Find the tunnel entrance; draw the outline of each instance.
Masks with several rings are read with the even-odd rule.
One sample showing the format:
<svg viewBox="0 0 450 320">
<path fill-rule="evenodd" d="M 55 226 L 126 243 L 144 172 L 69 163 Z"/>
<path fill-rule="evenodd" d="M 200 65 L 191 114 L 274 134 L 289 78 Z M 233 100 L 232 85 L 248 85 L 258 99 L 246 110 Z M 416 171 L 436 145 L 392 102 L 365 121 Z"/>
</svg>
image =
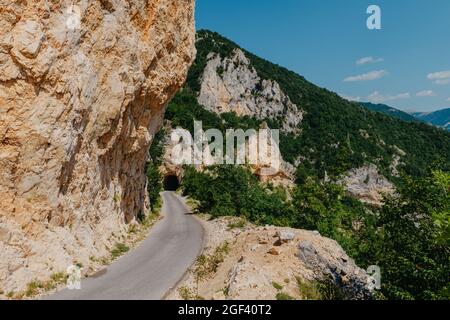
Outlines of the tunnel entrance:
<svg viewBox="0 0 450 320">
<path fill-rule="evenodd" d="M 175 191 L 180 187 L 180 183 L 178 177 L 175 175 L 166 175 L 164 179 L 164 189 L 167 191 Z"/>
</svg>

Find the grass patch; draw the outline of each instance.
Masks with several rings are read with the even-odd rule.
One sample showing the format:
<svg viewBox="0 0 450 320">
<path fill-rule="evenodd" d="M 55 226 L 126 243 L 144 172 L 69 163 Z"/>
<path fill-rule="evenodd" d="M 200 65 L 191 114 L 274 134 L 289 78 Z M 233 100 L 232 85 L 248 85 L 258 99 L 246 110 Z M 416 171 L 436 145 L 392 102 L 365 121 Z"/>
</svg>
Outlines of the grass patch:
<svg viewBox="0 0 450 320">
<path fill-rule="evenodd" d="M 276 296 L 276 300 L 295 300 L 295 298 L 291 296 L 286 293 L 282 292 L 278 292 Z"/>
<path fill-rule="evenodd" d="M 205 299 L 194 292 L 194 290 L 189 288 L 190 287 L 183 286 L 178 289 L 178 292 L 180 296 L 183 300 L 205 300 Z"/>
<path fill-rule="evenodd" d="M 188 197 L 186 201 L 186 204 L 191 208 L 193 212 L 196 212 L 198 209 L 200 205 L 200 202 L 189 197 Z"/>
<path fill-rule="evenodd" d="M 140 222 L 141 225 L 144 229 L 145 230 L 153 226 L 154 224 L 158 219 L 160 215 L 160 213 L 161 205 L 158 205 L 158 209 L 153 210 L 155 211 L 150 211 L 148 215 L 143 218 Z"/>
<path fill-rule="evenodd" d="M 272 286 L 276 289 L 278 290 L 282 290 L 283 288 L 283 286 L 276 282 L 272 282 Z"/>
<path fill-rule="evenodd" d="M 336 285 L 331 277 L 329 277 L 324 279 L 317 282 L 318 289 L 321 294 L 323 300 L 342 300 L 345 298 L 344 295 L 338 286 Z"/>
<path fill-rule="evenodd" d="M 194 275 L 197 281 L 198 282 L 207 279 L 210 275 L 215 273 L 220 265 L 224 260 L 225 256 L 229 253 L 230 248 L 228 242 L 224 242 L 223 244 L 215 249 L 214 253 L 207 255 L 203 254 L 198 257 L 195 266 L 194 271 Z"/>
<path fill-rule="evenodd" d="M 239 219 L 239 220 L 231 222 L 228 225 L 228 229 L 230 230 L 237 229 L 241 229 L 245 227 L 247 223 L 248 222 L 244 219 Z"/>
<path fill-rule="evenodd" d="M 331 278 L 326 278 L 322 280 L 314 281 L 305 281 L 300 278 L 297 278 L 297 281 L 299 292 L 303 300 L 343 300 L 343 295 L 341 291 L 335 284 Z"/>
<path fill-rule="evenodd" d="M 299 292 L 302 299 L 303 300 L 322 300 L 322 296 L 318 287 L 317 282 L 313 281 L 314 282 L 309 282 L 305 281 L 300 278 L 297 278 L 297 283 Z"/>
<path fill-rule="evenodd" d="M 51 277 L 51 280 L 54 282 L 59 284 L 67 281 L 67 274 L 63 272 L 56 272 L 58 273 L 54 273 Z"/>
<path fill-rule="evenodd" d="M 115 193 L 113 197 L 113 201 L 117 204 L 121 201 L 121 195 L 119 193 Z"/>
<path fill-rule="evenodd" d="M 33 297 L 37 295 L 40 291 L 42 289 L 44 289 L 44 284 L 41 282 L 36 280 L 27 284 L 27 287 L 25 291 L 25 296 L 29 297 Z"/>
<path fill-rule="evenodd" d="M 63 272 L 58 272 L 51 275 L 49 280 L 43 281 L 35 280 L 27 284 L 26 289 L 22 292 L 16 294 L 12 291 L 7 294 L 7 298 L 21 299 L 25 296 L 31 298 L 36 296 L 42 293 L 55 289 L 60 285 L 66 282 L 68 275 Z"/>
<path fill-rule="evenodd" d="M 118 243 L 111 252 L 111 257 L 113 260 L 116 259 L 124 254 L 130 250 L 130 248 L 126 245 L 122 243 Z"/>
</svg>

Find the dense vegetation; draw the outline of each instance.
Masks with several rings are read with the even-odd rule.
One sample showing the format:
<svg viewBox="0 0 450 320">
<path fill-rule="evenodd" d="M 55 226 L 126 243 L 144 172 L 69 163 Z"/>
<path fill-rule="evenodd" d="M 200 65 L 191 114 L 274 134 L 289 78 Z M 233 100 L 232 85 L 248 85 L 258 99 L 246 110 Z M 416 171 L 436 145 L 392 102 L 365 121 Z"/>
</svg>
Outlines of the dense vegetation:
<svg viewBox="0 0 450 320">
<path fill-rule="evenodd" d="M 351 257 L 361 266 L 378 265 L 382 271 L 382 287 L 379 297 L 391 299 L 450 299 L 450 174 L 439 171 L 434 172 L 426 177 L 415 180 L 409 179 L 401 191 L 401 197 L 389 197 L 382 208 L 366 208 L 357 200 L 347 197 L 341 187 L 333 184 L 322 184 L 309 178 L 294 190 L 291 200 L 287 195 L 285 190 L 262 184 L 245 167 L 225 166 L 214 166 L 201 173 L 192 168 L 187 168 L 183 184 L 184 193 L 200 202 L 200 212 L 209 212 L 213 217 L 224 216 L 239 216 L 261 225 L 267 224 L 317 230 L 323 235 L 337 240 Z"/>
<path fill-rule="evenodd" d="M 428 176 L 417 180 L 408 179 L 407 183 L 400 191 L 402 197 L 396 198 L 390 197 L 380 211 L 377 226 L 380 230 L 377 242 L 373 244 L 374 250 L 371 261 L 381 267 L 383 274 L 383 294 L 389 299 L 450 299 L 450 174 L 439 171 L 435 171 Z"/>
</svg>

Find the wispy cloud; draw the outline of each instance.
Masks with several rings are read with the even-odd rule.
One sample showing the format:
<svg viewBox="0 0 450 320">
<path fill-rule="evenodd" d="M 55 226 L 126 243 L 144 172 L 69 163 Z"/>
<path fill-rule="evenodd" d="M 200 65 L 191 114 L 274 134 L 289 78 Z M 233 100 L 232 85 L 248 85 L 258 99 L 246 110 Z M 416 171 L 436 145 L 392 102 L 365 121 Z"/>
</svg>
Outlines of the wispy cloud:
<svg viewBox="0 0 450 320">
<path fill-rule="evenodd" d="M 354 101 L 358 102 L 361 101 L 361 97 L 359 96 L 351 96 L 340 94 L 341 97 L 349 101 Z"/>
<path fill-rule="evenodd" d="M 447 101 L 450 101 L 450 98 L 448 98 Z"/>
<path fill-rule="evenodd" d="M 450 84 L 450 79 L 437 79 L 439 80 L 435 80 L 434 83 L 439 85 L 443 85 Z"/>
<path fill-rule="evenodd" d="M 411 97 L 410 93 L 401 93 L 393 95 L 385 95 L 381 94 L 377 91 L 374 92 L 368 96 L 368 100 L 371 102 L 377 103 L 381 103 L 395 100 L 404 99 L 408 99 Z"/>
<path fill-rule="evenodd" d="M 432 90 L 422 90 L 424 91 L 417 92 L 416 95 L 418 97 L 431 97 L 436 96 L 435 92 Z"/>
<path fill-rule="evenodd" d="M 450 70 L 446 70 L 448 71 L 441 71 L 428 74 L 427 77 L 428 79 L 433 81 L 436 84 L 441 85 L 450 84 Z"/>
<path fill-rule="evenodd" d="M 381 62 L 385 61 L 384 60 L 383 58 L 375 58 L 371 56 L 367 56 L 369 57 L 363 57 L 356 61 L 356 64 L 359 65 L 371 64 Z"/>
<path fill-rule="evenodd" d="M 386 70 L 377 70 L 379 71 L 374 71 L 367 73 L 359 75 L 353 76 L 348 77 L 344 79 L 344 82 L 350 82 L 367 81 L 371 81 L 379 79 L 389 74 Z"/>
</svg>

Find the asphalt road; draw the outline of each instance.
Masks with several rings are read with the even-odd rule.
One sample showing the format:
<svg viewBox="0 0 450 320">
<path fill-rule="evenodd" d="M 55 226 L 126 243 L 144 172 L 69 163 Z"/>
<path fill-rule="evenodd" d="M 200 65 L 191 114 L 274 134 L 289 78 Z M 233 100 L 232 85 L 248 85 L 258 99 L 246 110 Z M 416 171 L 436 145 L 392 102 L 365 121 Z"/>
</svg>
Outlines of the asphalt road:
<svg viewBox="0 0 450 320">
<path fill-rule="evenodd" d="M 195 260 L 202 248 L 204 231 L 201 225 L 195 218 L 188 214 L 189 210 L 181 198 L 175 192 L 162 192 L 163 204 L 162 213 L 164 218 L 157 223 L 151 230 L 149 237 L 137 247 L 116 261 L 97 275 L 86 279 L 81 282 L 81 290 L 70 290 L 66 289 L 45 298 L 48 300 L 161 300 L 169 290 L 175 286 Z"/>
</svg>

